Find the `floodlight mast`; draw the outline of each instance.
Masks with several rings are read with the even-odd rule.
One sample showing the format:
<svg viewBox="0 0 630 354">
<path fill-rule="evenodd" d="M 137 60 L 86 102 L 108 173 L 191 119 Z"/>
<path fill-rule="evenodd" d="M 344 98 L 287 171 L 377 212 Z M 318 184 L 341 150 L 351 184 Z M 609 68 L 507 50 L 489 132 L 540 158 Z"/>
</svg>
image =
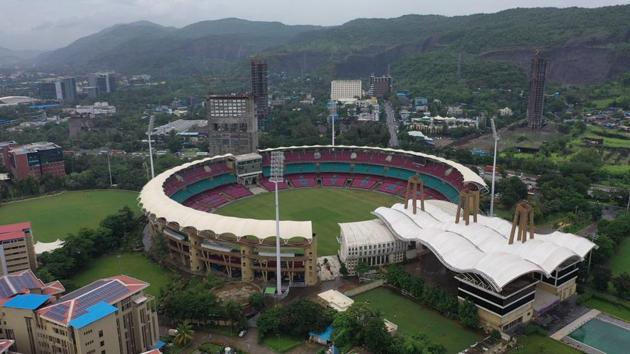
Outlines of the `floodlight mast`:
<svg viewBox="0 0 630 354">
<path fill-rule="evenodd" d="M 153 156 L 152 149 L 152 142 L 151 144 L 152 137 L 151 137 L 153 129 L 155 116 L 151 115 L 148 128 L 147 134 L 148 138 L 149 150 L 150 164 L 151 172 L 151 176 L 152 180 L 155 177 L 154 170 Z"/>
<path fill-rule="evenodd" d="M 281 280 L 281 267 L 280 244 L 280 227 L 279 208 L 278 187 L 278 183 L 283 183 L 284 152 L 280 151 L 273 151 L 271 154 L 271 173 L 270 180 L 275 186 L 275 201 L 276 223 L 276 293 L 278 296 L 282 295 Z"/>
<path fill-rule="evenodd" d="M 491 118 L 491 124 L 492 132 L 494 143 L 494 150 L 493 163 L 492 172 L 491 191 L 490 212 L 490 216 L 494 216 L 494 211 L 495 189 L 496 166 L 497 156 L 497 149 L 499 138 L 496 128 L 494 118 Z"/>
<path fill-rule="evenodd" d="M 337 115 L 337 105 L 336 101 L 330 99 L 328 103 L 329 115 L 331 119 L 332 129 L 332 133 L 331 135 L 332 139 L 331 144 L 334 148 L 335 144 L 335 122 Z"/>
</svg>

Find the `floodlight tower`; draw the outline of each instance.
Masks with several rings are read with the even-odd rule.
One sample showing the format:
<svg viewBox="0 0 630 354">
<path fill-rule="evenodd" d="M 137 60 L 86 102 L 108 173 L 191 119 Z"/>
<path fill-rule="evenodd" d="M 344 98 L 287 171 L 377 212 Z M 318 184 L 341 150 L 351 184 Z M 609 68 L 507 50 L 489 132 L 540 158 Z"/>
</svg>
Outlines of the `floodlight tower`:
<svg viewBox="0 0 630 354">
<path fill-rule="evenodd" d="M 329 100 L 328 105 L 329 115 L 331 119 L 332 127 L 332 142 L 331 144 L 334 148 L 335 144 L 335 121 L 337 117 L 337 105 L 336 101 L 332 100 Z"/>
<path fill-rule="evenodd" d="M 154 167 L 152 149 L 152 142 L 151 144 L 152 136 L 151 138 L 154 124 L 154 120 L 155 116 L 151 115 L 148 128 L 147 134 L 148 138 L 149 150 L 150 164 L 151 172 L 151 176 L 152 180 L 155 177 L 154 172 Z"/>
<path fill-rule="evenodd" d="M 492 172 L 491 191 L 490 212 L 490 216 L 494 216 L 494 210 L 495 188 L 496 165 L 497 157 L 497 150 L 499 138 L 496 128 L 494 118 L 491 118 L 491 124 L 494 143 L 494 148 L 493 165 Z"/>
<path fill-rule="evenodd" d="M 276 223 L 276 280 L 277 294 L 279 297 L 282 293 L 281 286 L 281 267 L 280 244 L 280 227 L 279 208 L 278 187 L 278 183 L 283 183 L 284 152 L 280 151 L 273 151 L 271 154 L 271 163 L 270 180 L 275 186 L 275 201 Z"/>
</svg>

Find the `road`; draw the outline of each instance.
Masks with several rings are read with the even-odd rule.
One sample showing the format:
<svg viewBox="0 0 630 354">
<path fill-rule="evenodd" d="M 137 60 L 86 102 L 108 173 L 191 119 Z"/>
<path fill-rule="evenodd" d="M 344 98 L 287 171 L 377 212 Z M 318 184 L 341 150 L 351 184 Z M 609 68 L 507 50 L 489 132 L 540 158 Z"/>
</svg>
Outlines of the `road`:
<svg viewBox="0 0 630 354">
<path fill-rule="evenodd" d="M 391 147 L 398 147 L 399 145 L 397 132 L 398 128 L 398 125 L 395 118 L 395 112 L 390 103 L 389 102 L 385 102 L 386 123 L 390 134 L 390 138 L 388 146 Z"/>
</svg>

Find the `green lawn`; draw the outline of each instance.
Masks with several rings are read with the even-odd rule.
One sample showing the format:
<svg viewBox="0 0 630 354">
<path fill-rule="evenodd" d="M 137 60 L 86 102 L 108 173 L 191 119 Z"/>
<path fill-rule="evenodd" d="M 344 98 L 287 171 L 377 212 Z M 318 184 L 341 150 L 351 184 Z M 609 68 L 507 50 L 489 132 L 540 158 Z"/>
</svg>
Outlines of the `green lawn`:
<svg viewBox="0 0 630 354">
<path fill-rule="evenodd" d="M 624 272 L 630 272 L 630 238 L 626 237 L 621 243 L 620 247 L 617 250 L 615 255 L 611 258 L 610 263 L 610 267 L 614 275 L 617 275 Z"/>
<path fill-rule="evenodd" d="M 304 341 L 300 340 L 287 336 L 269 336 L 264 339 L 263 342 L 264 345 L 279 353 L 283 353 L 288 351 L 302 344 Z"/>
<path fill-rule="evenodd" d="M 335 188 L 315 188 L 311 189 L 293 189 L 279 192 L 281 215 L 281 220 L 313 220 L 313 230 L 318 236 L 318 252 L 319 256 L 328 255 L 333 255 L 337 253 L 338 245 L 336 238 L 339 234 L 338 222 L 350 222 L 367 220 L 376 218 L 369 213 L 380 206 L 390 206 L 401 200 L 395 197 L 380 193 L 367 191 Z M 274 198 L 274 193 L 265 193 L 256 196 L 237 201 L 217 210 L 218 214 L 241 217 L 263 219 L 275 219 Z"/>
<path fill-rule="evenodd" d="M 604 299 L 596 297 L 592 297 L 584 302 L 584 305 L 601 311 L 623 320 L 626 321 L 630 321 L 630 309 L 624 306 L 607 301 Z"/>
<path fill-rule="evenodd" d="M 578 354 L 582 352 L 574 349 L 569 346 L 564 344 L 549 337 L 537 334 L 533 334 L 535 335 L 523 336 L 518 337 L 517 341 L 518 345 L 516 349 L 509 352 L 512 354 L 546 354 L 544 353 L 553 354 Z"/>
<path fill-rule="evenodd" d="M 380 310 L 386 319 L 398 325 L 400 333 L 410 335 L 417 333 L 421 333 L 425 334 L 434 342 L 442 345 L 446 347 L 448 353 L 457 353 L 478 341 L 481 337 L 480 335 L 463 327 L 455 321 L 448 319 L 437 312 L 418 304 L 407 298 L 402 296 L 387 288 L 380 287 L 354 297 L 355 302 L 364 302 L 368 303 L 370 307 Z"/>
<path fill-rule="evenodd" d="M 123 274 L 131 276 L 147 282 L 151 284 L 147 291 L 150 294 L 157 296 L 160 288 L 167 286 L 170 282 L 170 278 L 169 271 L 159 266 L 141 253 L 125 253 L 121 254 L 111 255 L 101 257 L 92 262 L 87 268 L 80 273 L 74 276 L 71 280 L 77 286 L 83 286 L 95 280 L 115 275 Z"/>
<path fill-rule="evenodd" d="M 19 222 L 30 221 L 33 226 L 33 233 L 36 239 L 43 242 L 51 242 L 58 238 L 62 239 L 66 237 L 68 233 L 74 233 L 84 227 L 92 228 L 97 226 L 104 217 L 115 212 L 126 205 L 137 211 L 138 207 L 136 202 L 137 192 L 117 190 L 100 190 L 96 191 L 80 191 L 66 192 L 56 195 L 34 198 L 0 205 L 0 225 Z"/>
</svg>

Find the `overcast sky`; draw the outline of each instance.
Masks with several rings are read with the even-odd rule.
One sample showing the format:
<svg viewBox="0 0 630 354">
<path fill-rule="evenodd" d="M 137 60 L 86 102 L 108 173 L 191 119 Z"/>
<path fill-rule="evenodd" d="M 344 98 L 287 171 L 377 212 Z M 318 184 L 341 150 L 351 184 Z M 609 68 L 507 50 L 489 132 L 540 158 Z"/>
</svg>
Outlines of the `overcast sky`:
<svg viewBox="0 0 630 354">
<path fill-rule="evenodd" d="M 253 20 L 278 21 L 289 24 L 306 24 L 337 25 L 358 17 L 396 17 L 408 13 L 421 14 L 459 15 L 494 12 L 515 7 L 538 7 L 543 6 L 566 7 L 570 6 L 593 7 L 630 3 L 630 1 L 607 0 L 428 0 L 0 0 L 0 46 L 12 49 L 51 49 L 64 46 L 81 37 L 98 31 L 114 24 L 144 20 L 179 27 L 202 20 L 236 17 Z"/>
</svg>

